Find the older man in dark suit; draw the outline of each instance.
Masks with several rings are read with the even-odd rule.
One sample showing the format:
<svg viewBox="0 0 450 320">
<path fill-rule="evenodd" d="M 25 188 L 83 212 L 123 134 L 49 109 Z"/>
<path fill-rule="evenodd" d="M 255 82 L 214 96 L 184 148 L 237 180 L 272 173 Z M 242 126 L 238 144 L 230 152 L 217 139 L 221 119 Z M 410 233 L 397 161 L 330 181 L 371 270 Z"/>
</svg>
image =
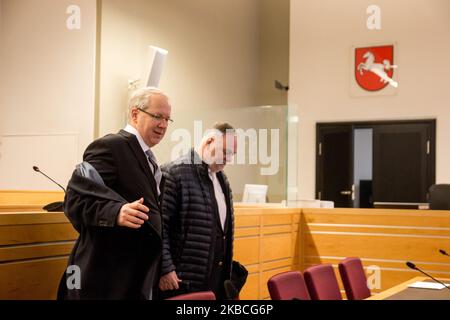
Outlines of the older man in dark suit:
<svg viewBox="0 0 450 320">
<path fill-rule="evenodd" d="M 69 274 L 64 274 L 58 292 L 58 299 L 153 299 L 153 287 L 157 284 L 162 245 L 161 233 L 160 196 L 163 185 L 161 172 L 151 148 L 161 141 L 170 122 L 171 108 L 167 95 L 155 88 L 145 88 L 137 91 L 130 100 L 128 125 L 117 134 L 110 134 L 91 143 L 84 153 L 83 168 L 89 168 L 87 176 L 79 170 L 74 173 L 68 187 L 65 202 L 65 213 L 80 234 L 69 260 L 69 266 L 78 266 L 81 273 L 81 285 L 76 288 L 69 285 Z"/>
</svg>

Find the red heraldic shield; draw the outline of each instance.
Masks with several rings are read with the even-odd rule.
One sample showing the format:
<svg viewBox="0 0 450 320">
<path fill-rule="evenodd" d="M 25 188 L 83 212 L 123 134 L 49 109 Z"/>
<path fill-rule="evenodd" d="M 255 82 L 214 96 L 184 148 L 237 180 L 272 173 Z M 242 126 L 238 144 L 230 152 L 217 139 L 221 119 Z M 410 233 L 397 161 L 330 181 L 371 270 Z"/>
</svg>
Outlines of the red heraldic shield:
<svg viewBox="0 0 450 320">
<path fill-rule="evenodd" d="M 395 67 L 393 59 L 394 49 L 393 45 L 382 46 L 361 48 L 355 48 L 355 78 L 359 86 L 365 90 L 370 91 L 379 91 L 387 86 L 391 80 L 394 73 L 393 69 Z"/>
</svg>

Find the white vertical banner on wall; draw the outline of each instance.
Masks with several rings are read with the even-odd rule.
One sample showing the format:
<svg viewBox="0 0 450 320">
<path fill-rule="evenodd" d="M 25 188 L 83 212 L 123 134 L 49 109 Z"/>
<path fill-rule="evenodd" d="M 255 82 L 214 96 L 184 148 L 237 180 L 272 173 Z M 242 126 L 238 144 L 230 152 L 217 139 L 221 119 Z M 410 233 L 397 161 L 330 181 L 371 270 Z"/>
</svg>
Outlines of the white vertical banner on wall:
<svg viewBox="0 0 450 320">
<path fill-rule="evenodd" d="M 128 87 L 128 94 L 127 101 L 129 101 L 134 91 L 140 88 L 145 87 L 155 87 L 159 88 L 159 86 L 168 51 L 164 49 L 154 46 L 148 46 L 148 50 L 147 59 L 149 59 L 145 61 L 145 66 L 146 66 L 142 72 L 141 79 L 129 80 Z"/>
<path fill-rule="evenodd" d="M 146 85 L 149 87 L 159 87 L 159 85 L 163 69 L 166 59 L 168 52 L 167 50 L 153 46 L 149 46 L 149 50 L 150 66 L 148 75 L 146 78 L 147 80 Z"/>
</svg>

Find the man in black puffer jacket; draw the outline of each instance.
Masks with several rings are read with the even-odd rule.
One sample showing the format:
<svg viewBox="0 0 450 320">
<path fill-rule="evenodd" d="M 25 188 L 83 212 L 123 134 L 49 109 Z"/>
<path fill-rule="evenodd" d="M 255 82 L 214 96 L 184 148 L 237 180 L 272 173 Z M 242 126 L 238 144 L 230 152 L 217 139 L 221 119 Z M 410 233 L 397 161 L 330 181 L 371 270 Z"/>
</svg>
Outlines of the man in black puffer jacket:
<svg viewBox="0 0 450 320">
<path fill-rule="evenodd" d="M 215 293 L 217 299 L 225 299 L 224 281 L 230 279 L 233 253 L 233 236 L 234 222 L 232 194 L 228 180 L 222 170 L 236 152 L 236 137 L 233 127 L 226 123 L 217 123 L 203 139 L 201 145 L 180 158 L 162 167 L 163 175 L 165 179 L 165 190 L 162 202 L 163 232 L 163 245 L 161 279 L 159 285 L 162 299 L 183 293 L 211 290 Z"/>
</svg>

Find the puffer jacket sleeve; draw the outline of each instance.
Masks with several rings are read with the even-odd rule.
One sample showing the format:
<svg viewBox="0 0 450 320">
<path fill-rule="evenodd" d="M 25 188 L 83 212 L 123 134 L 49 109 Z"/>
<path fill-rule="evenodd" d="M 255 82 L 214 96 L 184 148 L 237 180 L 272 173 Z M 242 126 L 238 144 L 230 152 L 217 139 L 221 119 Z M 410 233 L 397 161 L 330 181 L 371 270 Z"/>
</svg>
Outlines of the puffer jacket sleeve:
<svg viewBox="0 0 450 320">
<path fill-rule="evenodd" d="M 175 266 L 173 260 L 170 243 L 171 233 L 172 233 L 171 226 L 173 226 L 173 221 L 178 213 L 179 209 L 177 189 L 176 176 L 170 166 L 163 166 L 162 170 L 165 180 L 165 184 L 162 205 L 162 218 L 163 226 L 162 230 L 163 240 L 162 261 L 161 270 L 161 276 L 175 270 Z"/>
</svg>

